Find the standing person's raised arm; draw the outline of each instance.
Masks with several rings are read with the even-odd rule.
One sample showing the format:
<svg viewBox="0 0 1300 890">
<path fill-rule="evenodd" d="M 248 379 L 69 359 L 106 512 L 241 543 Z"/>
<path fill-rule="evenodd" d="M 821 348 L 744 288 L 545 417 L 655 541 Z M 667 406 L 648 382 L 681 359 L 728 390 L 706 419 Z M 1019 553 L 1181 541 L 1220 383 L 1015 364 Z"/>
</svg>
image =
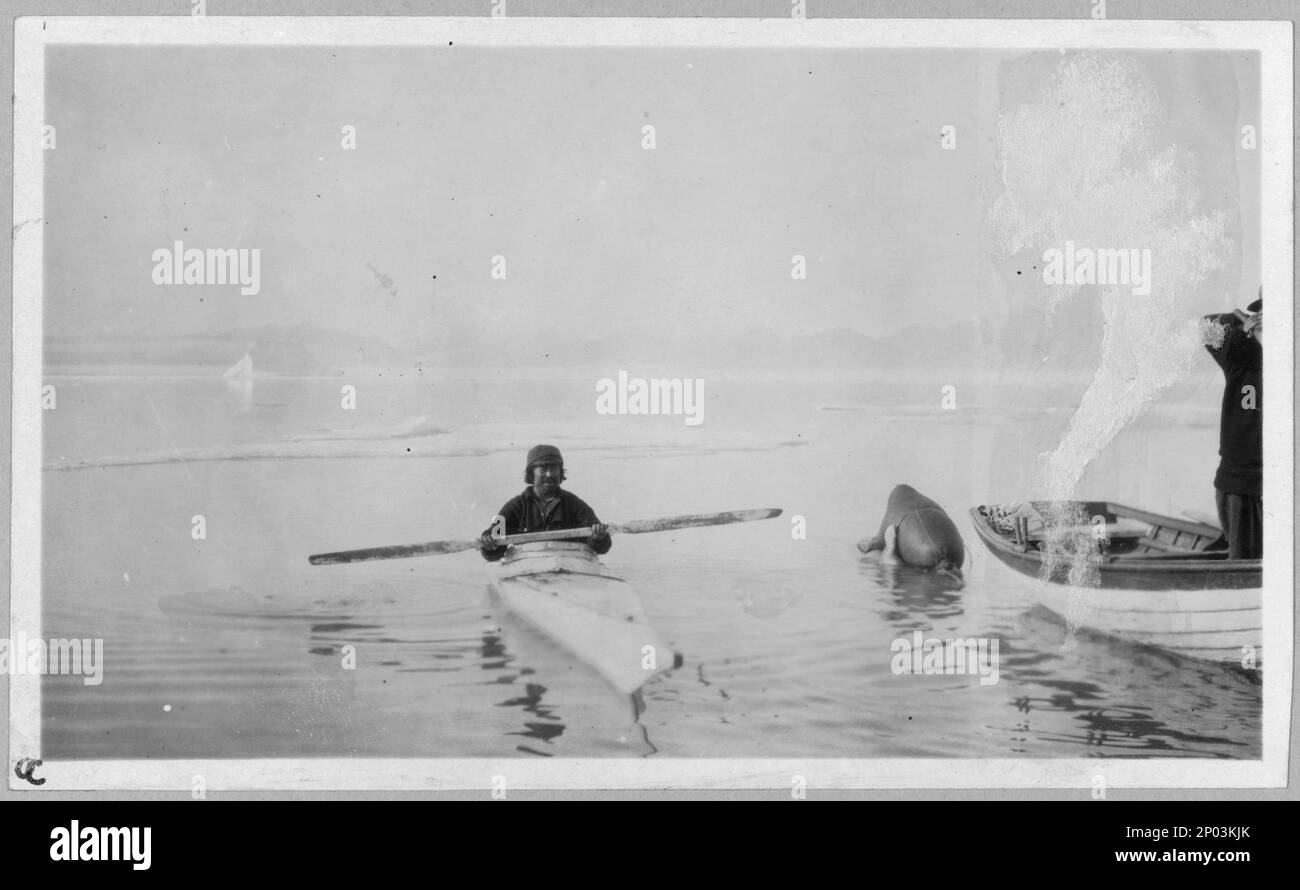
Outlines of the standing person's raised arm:
<svg viewBox="0 0 1300 890">
<path fill-rule="evenodd" d="M 1222 368 L 1238 350 L 1242 339 L 1246 336 L 1243 330 L 1244 323 L 1250 317 L 1239 309 L 1229 313 L 1213 313 L 1203 317 L 1203 321 L 1219 326 L 1222 330 L 1222 337 L 1208 340 L 1204 344 L 1206 349 Z"/>
</svg>

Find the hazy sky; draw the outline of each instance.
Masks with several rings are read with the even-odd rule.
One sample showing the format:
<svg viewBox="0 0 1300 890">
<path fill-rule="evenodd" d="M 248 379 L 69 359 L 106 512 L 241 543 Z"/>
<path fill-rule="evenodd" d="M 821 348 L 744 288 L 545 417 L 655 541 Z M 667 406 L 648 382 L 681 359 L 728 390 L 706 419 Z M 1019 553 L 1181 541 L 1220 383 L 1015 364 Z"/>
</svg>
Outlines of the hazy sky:
<svg viewBox="0 0 1300 890">
<path fill-rule="evenodd" d="M 57 127 L 57 151 L 46 152 L 46 331 L 48 335 L 214 333 L 236 327 L 308 321 L 415 346 L 487 331 L 504 344 L 535 331 L 569 327 L 593 336 L 628 326 L 669 338 L 679 331 L 733 333 L 756 327 L 797 334 L 843 326 L 869 333 L 1007 308 L 1007 271 L 990 262 L 983 239 L 990 198 L 997 191 L 996 145 L 999 68 L 1011 55 L 937 50 L 725 50 L 52 47 L 48 53 L 47 120 Z M 1214 201 L 1237 208 L 1239 192 L 1258 192 L 1232 151 L 1240 109 L 1230 63 L 1144 54 L 1173 122 L 1208 139 L 1200 150 Z M 179 239 L 188 247 L 261 248 L 261 294 L 241 297 L 236 287 L 158 287 L 151 282 L 152 252 Z M 1257 231 L 1237 239 L 1256 270 Z M 790 279 L 793 254 L 808 259 L 807 281 Z M 957 149 L 940 149 L 940 128 L 957 127 Z M 490 278 L 492 256 L 506 257 L 507 280 Z M 343 126 L 356 126 L 356 151 L 341 148 Z M 656 127 L 656 149 L 641 148 L 645 124 Z M 1215 81 L 1223 101 L 1202 101 Z"/>
</svg>

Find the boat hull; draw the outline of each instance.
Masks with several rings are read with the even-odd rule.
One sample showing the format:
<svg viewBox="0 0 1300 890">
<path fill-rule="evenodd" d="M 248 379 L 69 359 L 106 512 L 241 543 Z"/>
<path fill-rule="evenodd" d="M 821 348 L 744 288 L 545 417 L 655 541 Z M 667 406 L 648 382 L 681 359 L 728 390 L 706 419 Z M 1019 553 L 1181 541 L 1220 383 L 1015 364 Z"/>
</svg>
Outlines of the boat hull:
<svg viewBox="0 0 1300 890">
<path fill-rule="evenodd" d="M 1083 587 L 1039 580 L 1016 572 L 1013 578 L 1033 600 L 1064 619 L 1068 626 L 1079 627 L 1141 645 L 1154 646 L 1188 658 L 1227 663 L 1240 663 L 1249 651 L 1256 665 L 1263 664 L 1261 590 L 1233 588 L 1167 592 Z"/>
<path fill-rule="evenodd" d="M 651 677 L 674 666 L 677 658 L 670 646 L 649 623 L 637 593 L 629 583 L 611 574 L 586 544 L 567 542 L 538 542 L 511 547 L 504 559 L 491 566 L 491 587 L 508 611 L 550 639 L 601 675 L 609 684 L 624 694 L 634 693 Z"/>
<path fill-rule="evenodd" d="M 1106 503 L 1087 504 L 1090 515 L 1104 515 L 1108 522 L 1142 516 L 1147 531 L 1133 546 L 1138 555 L 1113 557 L 1099 556 L 1087 566 L 1097 586 L 1072 585 L 1058 572 L 1046 577 L 1041 552 L 995 527 L 980 507 L 970 511 L 978 535 L 990 552 L 1030 597 L 1072 625 L 1141 645 L 1154 646 L 1188 658 L 1240 665 L 1249 656 L 1257 666 L 1262 664 L 1262 567 L 1258 560 L 1228 560 L 1211 552 L 1145 549 L 1144 543 L 1158 541 L 1161 532 L 1191 524 Z M 1185 534 L 1218 532 L 1207 527 L 1181 532 Z"/>
</svg>

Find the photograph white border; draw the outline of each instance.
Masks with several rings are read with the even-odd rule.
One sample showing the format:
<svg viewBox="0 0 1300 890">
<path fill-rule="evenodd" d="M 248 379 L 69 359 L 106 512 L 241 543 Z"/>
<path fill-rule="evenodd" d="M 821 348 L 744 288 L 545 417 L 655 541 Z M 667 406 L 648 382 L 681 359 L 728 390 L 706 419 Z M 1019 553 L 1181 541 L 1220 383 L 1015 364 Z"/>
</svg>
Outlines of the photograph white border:
<svg viewBox="0 0 1300 890">
<path fill-rule="evenodd" d="M 532 47 L 855 48 L 1218 50 L 1251 50 L 1260 52 L 1261 277 L 1267 293 L 1293 295 L 1293 55 L 1291 22 L 1184 22 L 1116 20 L 761 19 L 294 17 L 51 17 L 20 17 L 15 24 L 12 464 L 10 628 L 20 628 L 31 638 L 41 637 L 42 473 L 43 150 L 45 46 L 58 44 L 240 46 L 415 46 Z M 1265 462 L 1270 494 L 1265 500 L 1263 740 L 1261 760 L 1053 758 L 1049 759 L 553 759 L 351 758 L 43 761 L 40 787 L 8 774 L 12 790 L 190 790 L 195 775 L 203 775 L 207 790 L 331 791 L 487 789 L 499 775 L 511 790 L 631 789 L 785 789 L 801 776 L 809 789 L 1091 788 L 1100 774 L 1109 788 L 1265 788 L 1286 786 L 1290 738 L 1294 641 L 1294 322 L 1289 308 L 1272 315 L 1263 360 L 1270 398 L 1265 408 Z M 10 674 L 10 765 L 23 758 L 41 759 L 41 677 Z"/>
</svg>

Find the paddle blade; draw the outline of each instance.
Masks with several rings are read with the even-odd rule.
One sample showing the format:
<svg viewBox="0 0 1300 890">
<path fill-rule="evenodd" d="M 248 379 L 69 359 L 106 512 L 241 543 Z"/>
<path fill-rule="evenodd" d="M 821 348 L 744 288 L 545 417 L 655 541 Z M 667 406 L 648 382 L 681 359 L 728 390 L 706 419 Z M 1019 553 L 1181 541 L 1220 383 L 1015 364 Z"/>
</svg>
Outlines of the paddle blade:
<svg viewBox="0 0 1300 890">
<path fill-rule="evenodd" d="M 314 565 L 343 564 L 347 563 L 412 557 L 416 556 L 453 554 L 478 547 L 478 541 L 438 541 L 407 545 L 397 545 L 313 555 L 309 557 L 309 562 Z"/>
<path fill-rule="evenodd" d="M 381 547 L 312 555 L 308 561 L 314 565 L 327 565 L 431 555 L 451 554 L 477 548 L 479 541 L 440 541 L 416 544 Z M 634 534 L 755 521 L 781 516 L 781 508 L 771 508 L 691 515 L 634 521 L 623 525 L 609 526 L 612 530 L 619 533 Z M 533 541 L 578 539 L 592 536 L 590 527 L 526 533 L 502 538 L 501 543 L 508 545 Z"/>
<path fill-rule="evenodd" d="M 668 517 L 656 519 L 639 520 L 624 524 L 611 526 L 617 533 L 634 534 L 765 520 L 779 516 L 782 512 L 782 508 L 770 508 Z"/>
</svg>

